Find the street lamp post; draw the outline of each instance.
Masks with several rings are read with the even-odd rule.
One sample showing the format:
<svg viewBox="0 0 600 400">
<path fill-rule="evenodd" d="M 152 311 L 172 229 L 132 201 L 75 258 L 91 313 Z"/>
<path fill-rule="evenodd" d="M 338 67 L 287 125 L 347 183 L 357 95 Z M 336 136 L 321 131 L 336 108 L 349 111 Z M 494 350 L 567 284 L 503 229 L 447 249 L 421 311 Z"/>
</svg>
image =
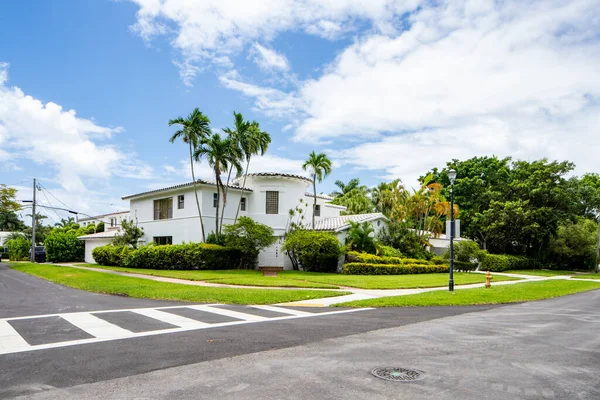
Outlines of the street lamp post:
<svg viewBox="0 0 600 400">
<path fill-rule="evenodd" d="M 453 169 L 448 171 L 448 176 L 451 185 L 450 190 L 450 197 L 451 201 L 450 208 L 450 252 L 449 275 L 449 291 L 452 292 L 454 291 L 453 267 L 454 267 L 454 254 L 453 243 L 455 234 L 454 211 L 454 199 L 453 188 L 457 173 L 456 170 Z"/>
</svg>

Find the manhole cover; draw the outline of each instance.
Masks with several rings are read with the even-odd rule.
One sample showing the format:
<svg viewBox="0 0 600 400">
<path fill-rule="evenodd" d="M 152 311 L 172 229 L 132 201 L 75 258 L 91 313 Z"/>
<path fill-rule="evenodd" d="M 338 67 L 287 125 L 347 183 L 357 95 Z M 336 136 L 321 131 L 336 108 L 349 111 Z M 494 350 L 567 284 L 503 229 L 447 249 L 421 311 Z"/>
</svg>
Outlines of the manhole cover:
<svg viewBox="0 0 600 400">
<path fill-rule="evenodd" d="M 403 368 L 387 367 L 385 368 L 374 368 L 371 372 L 374 376 L 386 380 L 394 381 L 409 382 L 419 380 L 423 378 L 425 374 L 425 372 L 418 370 Z"/>
</svg>

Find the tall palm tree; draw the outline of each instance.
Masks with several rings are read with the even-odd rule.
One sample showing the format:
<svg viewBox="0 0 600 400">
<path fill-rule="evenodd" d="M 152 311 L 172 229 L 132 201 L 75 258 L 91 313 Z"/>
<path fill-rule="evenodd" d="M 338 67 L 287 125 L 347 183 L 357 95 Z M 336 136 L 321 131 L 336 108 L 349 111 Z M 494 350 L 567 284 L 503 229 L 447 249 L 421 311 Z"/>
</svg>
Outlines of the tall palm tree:
<svg viewBox="0 0 600 400">
<path fill-rule="evenodd" d="M 332 164 L 331 162 L 325 153 L 316 154 L 313 150 L 309 155 L 309 157 L 302 166 L 303 170 L 310 172 L 312 176 L 313 186 L 313 191 L 314 197 L 312 219 L 312 229 L 314 229 L 315 223 L 315 212 L 317 200 L 316 193 L 316 181 L 318 180 L 320 184 L 324 178 L 331 173 L 332 169 Z"/>
<path fill-rule="evenodd" d="M 197 190 L 197 184 L 194 171 L 194 162 L 193 153 L 201 140 L 205 139 L 211 134 L 210 126 L 210 122 L 209 118 L 196 108 L 185 118 L 179 117 L 171 120 L 167 123 L 171 126 L 176 124 L 182 127 L 172 135 L 170 139 L 171 144 L 180 138 L 189 146 L 190 164 L 195 196 L 202 234 L 202 240 L 206 241 L 205 233 L 201 209 L 199 202 Z"/>
<path fill-rule="evenodd" d="M 214 171 L 217 188 L 217 203 L 215 221 L 215 235 L 220 234 L 219 216 L 219 212 L 221 197 L 221 193 L 223 193 L 223 204 L 226 204 L 226 197 L 225 186 L 221 179 L 221 174 L 225 173 L 232 166 L 239 174 L 243 170 L 240 162 L 242 155 L 238 147 L 234 145 L 232 138 L 228 137 L 223 139 L 217 132 L 201 142 L 197 147 L 193 155 L 194 159 L 198 161 L 203 158 L 206 158 L 209 165 Z"/>
<path fill-rule="evenodd" d="M 232 145 L 237 146 L 243 155 L 245 153 L 244 148 L 251 147 L 253 146 L 251 142 L 249 128 L 250 130 L 251 122 L 245 121 L 241 113 L 237 113 L 233 111 L 234 119 L 234 129 L 226 128 L 222 129 L 228 136 L 231 139 Z M 229 168 L 227 180 L 225 185 L 224 198 L 226 198 L 231 178 L 232 168 L 233 168 L 230 164 Z M 225 208 L 226 204 L 223 204 L 223 207 L 220 219 L 220 224 L 222 227 Z"/>
<path fill-rule="evenodd" d="M 339 191 L 335 191 L 331 193 L 332 198 L 333 197 L 339 197 L 344 195 L 355 189 L 359 188 L 360 184 L 359 178 L 353 178 L 346 184 L 338 179 L 335 183 L 335 185 L 341 190 Z"/>
<path fill-rule="evenodd" d="M 241 200 L 243 196 L 250 162 L 252 155 L 264 155 L 267 150 L 271 140 L 269 133 L 260 130 L 259 122 L 253 121 L 248 130 L 248 134 L 244 136 L 244 140 L 240 142 L 240 148 L 246 161 L 246 164 L 242 188 L 234 221 L 234 225 L 236 223 L 239 215 L 241 204 Z"/>
</svg>

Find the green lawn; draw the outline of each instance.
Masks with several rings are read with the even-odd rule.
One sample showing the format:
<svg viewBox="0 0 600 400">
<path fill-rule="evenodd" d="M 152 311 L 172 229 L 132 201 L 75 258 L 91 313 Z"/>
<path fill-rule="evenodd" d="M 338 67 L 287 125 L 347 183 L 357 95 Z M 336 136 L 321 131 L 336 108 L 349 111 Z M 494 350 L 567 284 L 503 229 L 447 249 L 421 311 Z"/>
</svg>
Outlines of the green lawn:
<svg viewBox="0 0 600 400">
<path fill-rule="evenodd" d="M 448 284 L 448 273 L 397 275 L 379 275 L 375 276 L 335 274 L 331 273 L 316 273 L 297 271 L 282 271 L 277 278 L 269 277 L 263 277 L 261 271 L 249 270 L 188 271 L 172 270 L 158 270 L 100 266 L 93 264 L 77 264 L 79 265 L 112 270 L 191 280 L 199 280 L 218 283 L 237 285 L 294 287 L 319 288 L 335 288 L 342 286 L 369 289 L 385 289 L 420 288 L 444 286 Z M 485 282 L 484 274 L 468 273 L 455 273 L 455 285 Z M 519 278 L 500 276 L 495 276 L 493 281 L 518 280 Z"/>
<path fill-rule="evenodd" d="M 385 307 L 430 306 L 473 305 L 509 303 L 538 300 L 562 296 L 600 288 L 600 282 L 593 282 L 583 281 L 577 282 L 566 280 L 550 280 L 548 281 L 527 282 L 509 285 L 493 286 L 488 289 L 482 288 L 457 290 L 453 293 L 441 290 L 412 295 L 387 297 L 336 304 L 339 307 Z"/>
<path fill-rule="evenodd" d="M 508 273 L 528 275 L 537 276 L 545 276 L 549 277 L 554 276 L 567 276 L 577 274 L 573 271 L 557 270 L 548 270 L 534 269 L 532 270 L 511 270 L 503 271 L 503 273 Z"/>
<path fill-rule="evenodd" d="M 281 275 L 287 278 L 301 279 L 313 282 L 343 286 L 370 289 L 390 289 L 413 288 L 422 288 L 446 286 L 449 278 L 447 273 L 416 274 L 398 275 L 353 275 L 318 273 L 313 273 L 297 271 L 284 271 Z M 485 282 L 485 275 L 476 273 L 454 273 L 455 284 L 459 285 Z M 494 281 L 513 280 L 517 280 L 517 278 L 502 276 L 495 276 Z"/>
<path fill-rule="evenodd" d="M 591 273 L 589 274 L 582 274 L 575 276 L 573 276 L 573 278 L 582 279 L 600 279 L 600 274 L 598 273 Z"/>
<path fill-rule="evenodd" d="M 302 290 L 282 290 L 223 288 L 203 287 L 153 281 L 139 278 L 129 277 L 73 268 L 42 264 L 23 263 L 9 266 L 13 269 L 30 274 L 50 281 L 74 288 L 98 293 L 130 296 L 128 297 L 197 302 L 243 304 L 270 304 L 344 295 L 349 293 L 345 292 Z"/>
</svg>

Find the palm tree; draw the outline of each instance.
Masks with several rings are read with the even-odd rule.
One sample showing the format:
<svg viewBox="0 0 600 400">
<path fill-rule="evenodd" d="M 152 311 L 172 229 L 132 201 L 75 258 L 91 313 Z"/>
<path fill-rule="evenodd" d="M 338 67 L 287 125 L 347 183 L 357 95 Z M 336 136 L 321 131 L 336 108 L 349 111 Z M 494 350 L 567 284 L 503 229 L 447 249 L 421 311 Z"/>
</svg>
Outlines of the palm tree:
<svg viewBox="0 0 600 400">
<path fill-rule="evenodd" d="M 359 188 L 360 184 L 359 178 L 353 178 L 346 184 L 338 179 L 335 183 L 335 185 L 342 191 L 335 191 L 331 193 L 332 198 L 333 197 L 339 197 L 345 195 L 354 189 L 355 189 Z"/>
<path fill-rule="evenodd" d="M 269 133 L 260 130 L 259 122 L 253 121 L 248 130 L 248 134 L 244 136 L 244 140 L 240 142 L 240 148 L 246 161 L 246 165 L 240 198 L 237 209 L 234 224 L 236 223 L 239 215 L 241 204 L 241 200 L 243 196 L 250 162 L 252 155 L 264 155 L 267 150 L 271 140 Z"/>
<path fill-rule="evenodd" d="M 10 231 L 21 230 L 25 228 L 24 224 L 13 211 L 0 211 L 0 231 Z"/>
<path fill-rule="evenodd" d="M 221 196 L 223 192 L 223 204 L 226 204 L 226 196 L 225 187 L 221 179 L 221 174 L 229 170 L 230 166 L 236 169 L 237 173 L 241 173 L 242 169 L 240 162 L 242 155 L 240 150 L 233 142 L 231 136 L 223 139 L 216 133 L 201 142 L 197 147 L 193 155 L 194 159 L 198 161 L 203 158 L 207 159 L 209 165 L 214 171 L 217 190 L 217 202 L 215 222 L 215 235 L 220 235 L 219 224 L 219 211 Z"/>
<path fill-rule="evenodd" d="M 60 222 L 56 223 L 55 224 L 56 227 L 59 227 L 64 228 L 69 226 L 76 222 L 75 221 L 73 217 L 68 217 L 68 219 L 61 218 Z"/>
<path fill-rule="evenodd" d="M 246 149 L 253 148 L 253 144 L 251 139 L 249 130 L 251 125 L 249 122 L 245 121 L 241 113 L 237 113 L 233 111 L 234 119 L 234 129 L 224 128 L 223 130 L 231 140 L 234 146 L 237 146 L 244 156 L 244 154 Z M 227 180 L 225 185 L 224 198 L 226 198 L 229 186 L 233 166 L 230 165 L 229 168 Z M 219 224 L 222 226 L 225 208 L 226 204 L 224 202 Z"/>
<path fill-rule="evenodd" d="M 181 138 L 183 142 L 189 145 L 190 163 L 195 196 L 200 221 L 202 236 L 202 241 L 206 240 L 201 210 L 198 197 L 197 188 L 197 183 L 195 178 L 193 153 L 200 141 L 206 138 L 210 135 L 210 122 L 209 118 L 196 108 L 185 118 L 179 117 L 171 120 L 167 123 L 171 126 L 176 124 L 182 127 L 171 136 L 170 141 L 173 144 L 177 139 Z"/>
<path fill-rule="evenodd" d="M 320 184 L 324 178 L 331 173 L 332 169 L 332 164 L 331 162 L 325 153 L 321 153 L 317 154 L 313 151 L 309 155 L 309 157 L 302 166 L 303 170 L 310 172 L 312 176 L 313 186 L 314 201 L 313 205 L 312 222 L 312 229 L 314 229 L 315 223 L 315 212 L 317 200 L 316 193 L 316 181 L 318 180 Z"/>
</svg>

